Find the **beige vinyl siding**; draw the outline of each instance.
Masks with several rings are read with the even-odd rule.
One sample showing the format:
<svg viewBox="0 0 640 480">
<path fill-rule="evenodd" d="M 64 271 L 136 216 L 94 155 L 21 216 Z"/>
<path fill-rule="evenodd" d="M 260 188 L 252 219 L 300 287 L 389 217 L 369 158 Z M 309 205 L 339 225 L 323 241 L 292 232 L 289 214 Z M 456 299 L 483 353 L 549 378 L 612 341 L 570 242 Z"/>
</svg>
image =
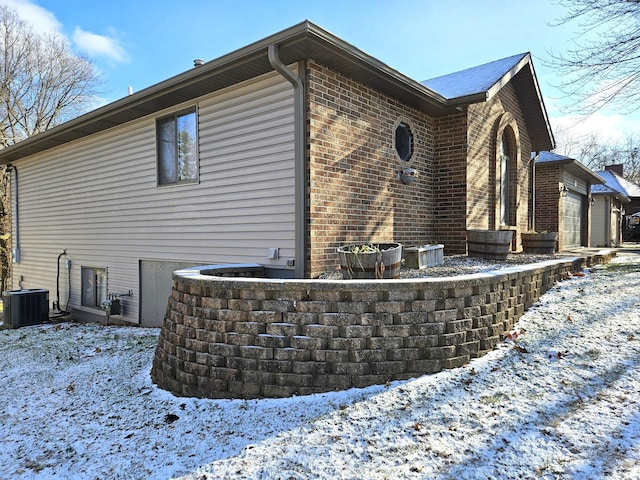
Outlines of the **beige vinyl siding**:
<svg viewBox="0 0 640 480">
<path fill-rule="evenodd" d="M 570 189 L 581 194 L 582 195 L 586 195 L 588 192 L 588 186 L 586 181 L 575 176 L 569 172 L 563 170 L 561 177 L 561 181 Z"/>
<path fill-rule="evenodd" d="M 57 257 L 65 248 L 72 263 L 71 306 L 80 305 L 80 267 L 108 267 L 109 292 L 133 292 L 133 298 L 123 300 L 126 310 L 124 320 L 138 322 L 138 268 L 140 260 L 149 259 L 204 263 L 259 263 L 285 269 L 287 258 L 294 258 L 295 223 L 293 90 L 279 75 L 273 74 L 237 87 L 198 101 L 200 170 L 198 184 L 158 187 L 157 182 L 155 116 L 147 118 L 18 162 L 21 260 L 14 268 L 14 288 L 22 277 L 22 288 L 49 288 L 51 303 L 55 300 Z M 270 260 L 266 258 L 269 246 L 280 248 L 280 260 Z M 61 302 L 66 303 L 66 272 L 62 265 Z"/>
</svg>

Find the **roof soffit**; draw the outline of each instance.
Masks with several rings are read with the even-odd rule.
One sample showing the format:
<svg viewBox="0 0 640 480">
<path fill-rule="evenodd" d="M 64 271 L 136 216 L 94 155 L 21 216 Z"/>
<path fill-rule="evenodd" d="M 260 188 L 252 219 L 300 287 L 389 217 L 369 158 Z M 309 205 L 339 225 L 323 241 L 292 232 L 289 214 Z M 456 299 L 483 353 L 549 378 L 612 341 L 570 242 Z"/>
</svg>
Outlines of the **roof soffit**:
<svg viewBox="0 0 640 480">
<path fill-rule="evenodd" d="M 267 52 L 270 45 L 277 45 L 280 59 L 286 64 L 312 59 L 377 90 L 386 93 L 435 117 L 455 113 L 461 105 L 486 101 L 510 81 L 514 82 L 535 150 L 552 150 L 554 142 L 529 55 L 525 55 L 514 65 L 486 92 L 456 99 L 447 99 L 421 83 L 413 80 L 310 22 L 306 21 L 180 74 L 76 118 L 0 151 L 0 163 L 6 163 L 107 129 L 196 99 L 202 96 L 273 71 Z M 531 73 L 518 81 L 524 71 Z"/>
<path fill-rule="evenodd" d="M 448 108 L 444 98 L 431 90 L 308 21 L 306 21 L 194 68 L 78 117 L 0 151 L 0 163 L 9 163 L 18 159 L 107 129 L 181 104 L 263 74 L 275 71 L 268 61 L 268 47 L 273 44 L 278 46 L 280 59 L 286 64 L 293 64 L 304 60 L 311 59 L 418 108 L 433 116 L 441 116 L 455 111 L 454 107 Z"/>
</svg>

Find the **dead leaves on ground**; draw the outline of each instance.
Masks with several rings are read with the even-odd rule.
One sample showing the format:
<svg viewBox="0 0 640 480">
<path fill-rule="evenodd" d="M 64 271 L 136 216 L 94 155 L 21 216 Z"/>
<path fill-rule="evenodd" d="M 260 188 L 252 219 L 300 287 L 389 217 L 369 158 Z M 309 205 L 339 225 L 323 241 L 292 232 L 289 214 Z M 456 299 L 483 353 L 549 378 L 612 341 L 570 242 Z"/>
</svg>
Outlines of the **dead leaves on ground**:
<svg viewBox="0 0 640 480">
<path fill-rule="evenodd" d="M 586 275 L 584 272 L 580 271 L 575 271 L 573 272 L 566 272 L 562 274 L 561 279 L 562 281 L 567 280 L 573 277 L 585 277 Z"/>
<path fill-rule="evenodd" d="M 166 424 L 171 424 L 177 421 L 180 417 L 174 414 L 170 413 L 168 413 L 167 415 L 166 413 L 164 420 Z"/>
<path fill-rule="evenodd" d="M 518 338 L 522 336 L 526 333 L 526 329 L 521 329 L 517 330 L 512 330 L 510 331 L 506 334 L 504 339 L 507 341 L 514 341 L 514 342 L 519 339 Z"/>
<path fill-rule="evenodd" d="M 518 330 L 511 330 L 505 335 L 504 340 L 513 344 L 512 348 L 520 353 L 529 353 L 525 346 L 517 342 L 525 333 L 525 329 L 520 329 Z"/>
<path fill-rule="evenodd" d="M 512 349 L 516 350 L 519 353 L 525 354 L 530 353 L 528 349 L 523 344 L 519 342 L 525 333 L 526 332 L 523 328 L 518 330 L 512 330 L 507 333 L 504 338 L 504 342 L 512 343 Z M 551 360 L 559 360 L 565 357 L 569 352 L 567 351 L 561 351 L 554 349 L 549 349 L 547 353 L 547 358 Z M 568 315 L 567 320 L 568 322 L 572 322 L 571 315 Z"/>
<path fill-rule="evenodd" d="M 569 354 L 569 351 L 560 351 L 553 349 L 549 349 L 547 352 L 547 358 L 551 360 L 559 360 L 565 357 Z"/>
<path fill-rule="evenodd" d="M 524 346 L 517 344 L 515 344 L 512 348 L 518 352 L 521 353 L 529 353 L 529 351 Z"/>
</svg>

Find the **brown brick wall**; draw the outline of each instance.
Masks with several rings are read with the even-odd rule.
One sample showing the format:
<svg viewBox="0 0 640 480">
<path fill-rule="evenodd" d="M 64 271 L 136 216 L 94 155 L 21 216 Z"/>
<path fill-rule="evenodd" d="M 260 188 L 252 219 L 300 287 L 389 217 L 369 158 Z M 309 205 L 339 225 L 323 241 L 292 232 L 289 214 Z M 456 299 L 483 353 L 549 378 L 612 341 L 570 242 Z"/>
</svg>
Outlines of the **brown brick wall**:
<svg viewBox="0 0 640 480">
<path fill-rule="evenodd" d="M 468 218 L 467 229 L 499 229 L 499 178 L 497 174 L 498 145 L 505 128 L 509 128 L 515 135 L 510 143 L 512 152 L 512 165 L 510 181 L 511 190 L 510 215 L 509 224 L 519 232 L 529 230 L 530 188 L 531 177 L 530 162 L 531 143 L 527 132 L 526 125 L 512 85 L 507 83 L 495 97 L 488 102 L 469 106 L 468 111 L 469 122 L 468 135 L 469 146 L 467 180 L 468 187 L 467 196 L 467 212 Z"/>
<path fill-rule="evenodd" d="M 561 170 L 560 166 L 556 165 L 543 165 L 537 164 L 535 172 L 535 231 L 542 231 L 559 232 L 561 223 L 560 214 L 560 196 L 559 189 Z"/>
<path fill-rule="evenodd" d="M 436 202 L 434 206 L 435 240 L 444 245 L 444 254 L 466 253 L 467 203 L 468 190 L 475 188 L 467 182 L 467 160 L 467 117 L 465 113 L 448 116 L 436 120 L 434 182 L 434 191 Z"/>
<path fill-rule="evenodd" d="M 398 242 L 408 246 L 436 242 L 444 244 L 445 254 L 466 253 L 466 229 L 495 229 L 499 227 L 496 218 L 498 188 L 496 176 L 496 146 L 503 129 L 508 125 L 517 135 L 517 154 L 513 159 L 512 182 L 512 217 L 510 224 L 520 231 L 529 230 L 530 184 L 529 162 L 531 146 L 513 87 L 508 84 L 489 102 L 470 106 L 466 112 L 435 119 L 315 63 L 309 61 L 307 68 L 309 158 L 308 263 L 307 277 L 312 278 L 337 267 L 336 247 L 350 242 Z M 408 123 L 414 136 L 414 154 L 410 161 L 404 162 L 395 157 L 394 132 L 399 120 Z M 411 185 L 403 185 L 398 178 L 399 171 L 406 167 L 417 168 L 421 177 Z"/>
<path fill-rule="evenodd" d="M 324 272 L 339 268 L 336 247 L 350 242 L 398 242 L 408 246 L 425 244 L 433 240 L 433 169 L 434 121 L 422 113 L 315 63 L 309 61 L 306 80 L 308 100 L 309 170 L 308 193 L 310 201 L 308 213 L 308 270 L 305 276 L 313 278 Z M 394 145 L 395 128 L 400 120 L 410 125 L 414 140 L 413 158 L 405 162 L 396 157 Z M 404 185 L 398 178 L 400 170 L 407 167 L 419 170 L 419 178 L 414 184 Z"/>
<path fill-rule="evenodd" d="M 283 397 L 359 387 L 415 377 L 462 365 L 494 348 L 505 332 L 550 287 L 569 273 L 608 257 L 594 256 L 581 259 L 560 260 L 540 266 L 534 265 L 506 273 L 497 272 L 477 278 L 463 276 L 448 280 L 434 279 L 351 281 L 241 279 L 198 274 L 192 269 L 174 273 L 174 283 L 152 368 L 153 382 L 177 395 L 217 398 Z"/>
<path fill-rule="evenodd" d="M 500 100 L 506 111 L 512 114 L 517 125 L 519 148 L 517 162 L 517 171 L 512 169 L 512 188 L 516 188 L 513 193 L 512 216 L 511 224 L 516 226 L 518 233 L 530 230 L 530 209 L 532 208 L 531 197 L 531 163 L 530 163 L 532 148 L 525 121 L 514 91 L 513 85 L 508 84 L 500 91 L 499 96 Z"/>
</svg>

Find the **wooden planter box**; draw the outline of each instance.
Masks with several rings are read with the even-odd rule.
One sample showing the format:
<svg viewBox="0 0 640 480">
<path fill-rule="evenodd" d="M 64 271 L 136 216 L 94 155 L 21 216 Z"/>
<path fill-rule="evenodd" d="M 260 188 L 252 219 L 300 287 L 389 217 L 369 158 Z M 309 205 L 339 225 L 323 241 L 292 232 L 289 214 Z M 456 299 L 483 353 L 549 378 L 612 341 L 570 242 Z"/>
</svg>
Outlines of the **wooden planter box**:
<svg viewBox="0 0 640 480">
<path fill-rule="evenodd" d="M 506 260 L 511 250 L 511 244 L 513 237 L 513 231 L 509 230 L 468 230 L 467 235 L 468 255 L 482 258 L 500 260 Z"/>
<path fill-rule="evenodd" d="M 440 244 L 430 245 L 416 247 L 409 247 L 404 249 L 405 266 L 409 268 L 421 269 L 433 266 L 442 265 L 444 262 L 443 250 L 444 246 Z"/>
<path fill-rule="evenodd" d="M 546 232 L 542 233 L 522 233 L 521 235 L 523 250 L 525 253 L 544 254 L 550 254 L 555 253 L 558 239 L 558 232 Z"/>
<path fill-rule="evenodd" d="M 351 250 L 354 245 L 349 245 L 341 247 L 337 249 L 339 255 L 342 274 L 345 279 L 396 279 L 400 277 L 400 273 L 402 257 L 402 245 L 395 243 L 364 244 L 371 245 L 378 248 L 380 252 L 364 253 L 365 252 L 352 253 Z"/>
</svg>

